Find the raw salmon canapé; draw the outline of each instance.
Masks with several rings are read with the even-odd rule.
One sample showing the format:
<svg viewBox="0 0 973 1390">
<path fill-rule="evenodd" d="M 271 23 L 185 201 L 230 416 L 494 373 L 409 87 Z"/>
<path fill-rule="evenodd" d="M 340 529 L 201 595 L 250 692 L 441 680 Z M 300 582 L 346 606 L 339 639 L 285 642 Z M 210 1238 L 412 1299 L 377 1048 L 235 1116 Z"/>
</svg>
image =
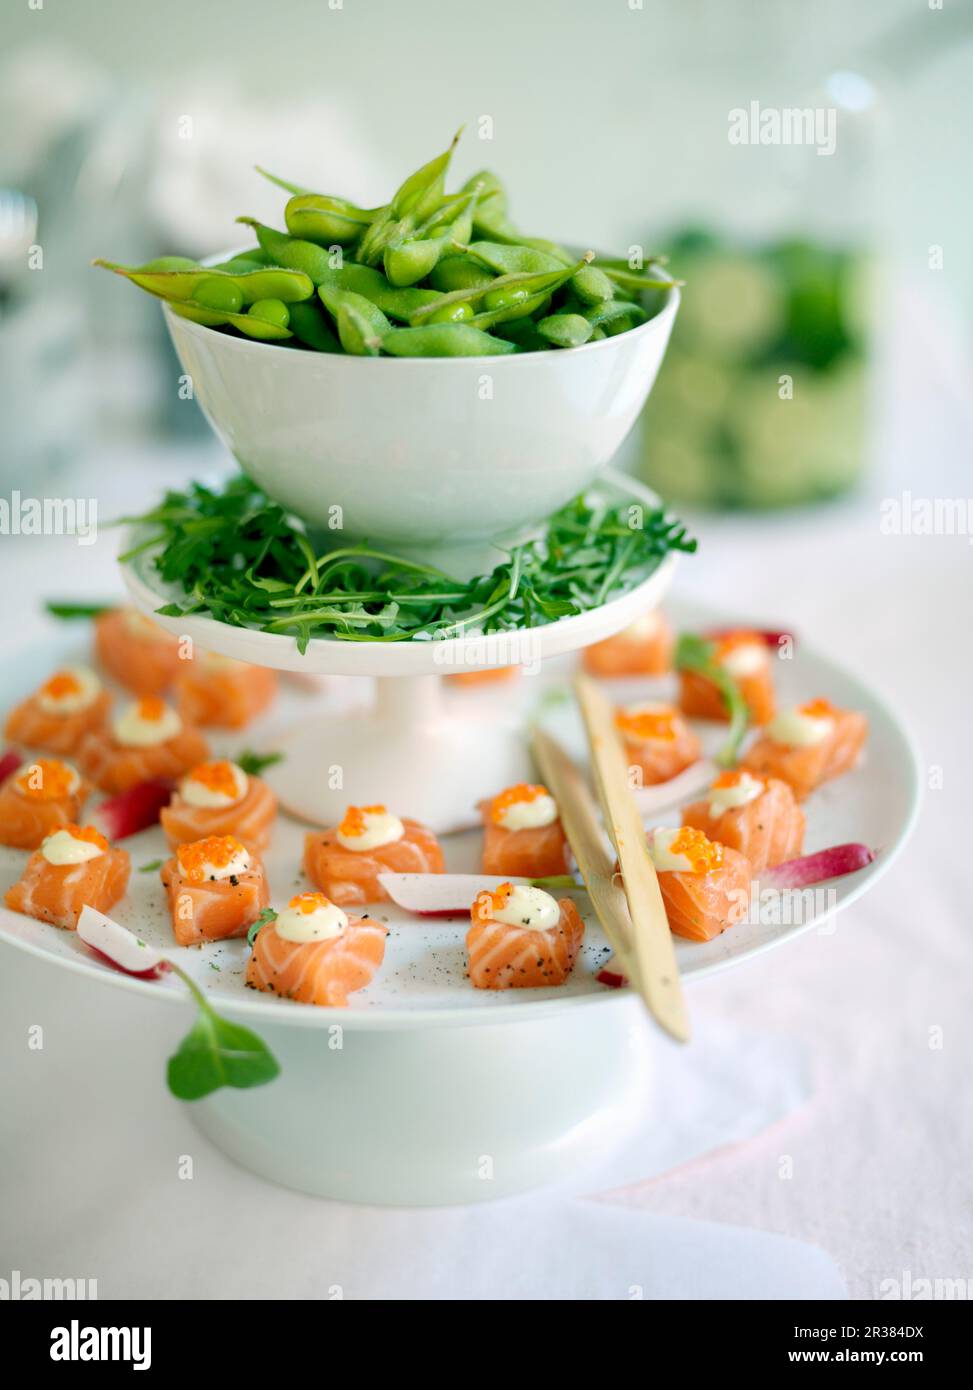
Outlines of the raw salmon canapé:
<svg viewBox="0 0 973 1390">
<path fill-rule="evenodd" d="M 747 631 L 733 631 L 713 640 L 713 659 L 720 668 L 735 681 L 748 708 L 751 722 L 760 726 L 767 723 L 774 717 L 775 701 L 771 654 L 763 637 L 758 633 Z M 680 707 L 687 716 L 714 721 L 729 722 L 729 715 L 724 699 L 716 685 L 704 676 L 692 671 L 681 671 L 680 676 Z"/>
<path fill-rule="evenodd" d="M 663 676 L 671 669 L 674 646 L 674 635 L 665 617 L 659 609 L 650 611 L 617 634 L 587 647 L 582 653 L 582 663 L 588 674 L 605 679 L 634 676 Z"/>
<path fill-rule="evenodd" d="M 112 698 L 93 672 L 84 667 L 68 666 L 58 670 L 36 691 L 11 712 L 5 726 L 5 736 L 15 742 L 61 755 L 75 754 L 84 734 L 105 724 Z"/>
<path fill-rule="evenodd" d="M 702 751 L 698 737 L 675 708 L 666 704 L 649 702 L 624 706 L 616 711 L 615 724 L 622 738 L 629 767 L 629 776 L 632 786 L 647 786 L 667 782 L 697 761 Z"/>
<path fill-rule="evenodd" d="M 742 854 L 711 839 L 692 826 L 678 829 L 658 828 L 649 836 L 649 851 L 655 867 L 670 929 L 676 935 L 699 941 L 709 941 L 744 918 L 749 904 L 752 872 L 749 860 Z"/>
<path fill-rule="evenodd" d="M 554 799 L 543 785 L 519 784 L 505 790 L 491 800 L 480 804 L 484 821 L 483 872 L 492 875 L 534 878 L 552 877 L 565 874 L 569 869 L 570 851 Z"/>
<path fill-rule="evenodd" d="M 193 662 L 185 664 L 176 681 L 176 689 L 180 711 L 189 724 L 242 729 L 272 704 L 277 692 L 277 674 L 272 670 L 217 654 L 203 652 L 197 654 Z"/>
<path fill-rule="evenodd" d="M 95 621 L 95 651 L 100 664 L 107 673 L 135 695 L 144 696 L 160 694 L 173 684 L 185 660 L 179 640 L 143 614 L 132 608 L 121 608 L 101 614 Z"/>
<path fill-rule="evenodd" d="M 277 810 L 277 801 L 267 784 L 260 779 L 249 775 L 235 763 L 227 761 L 214 761 L 198 764 L 182 778 L 169 805 L 160 811 L 160 821 L 171 848 L 210 836 L 234 835 L 251 850 L 262 851 L 268 846 Z"/>
<path fill-rule="evenodd" d="M 207 758 L 208 747 L 203 736 L 158 696 L 147 696 L 134 701 L 104 728 L 87 733 L 81 744 L 78 759 L 83 772 L 96 786 L 109 793 L 122 793 L 149 779 L 171 780 L 182 775 Z"/>
<path fill-rule="evenodd" d="M 789 785 L 775 778 L 759 779 L 745 769 L 720 773 L 704 798 L 686 807 L 683 813 L 683 824 L 702 831 L 707 837 L 744 854 L 755 874 L 801 854 L 805 830 L 805 817 Z"/>
<path fill-rule="evenodd" d="M 304 868 L 311 881 L 338 906 L 352 906 L 387 900 L 388 896 L 378 880 L 379 875 L 387 872 L 410 873 L 444 873 L 445 865 L 441 848 L 434 833 L 417 821 L 390 814 L 384 804 L 362 807 L 349 807 L 339 827 L 308 833 L 305 841 Z"/>
<path fill-rule="evenodd" d="M 89 906 L 100 912 L 107 912 L 124 896 L 130 873 L 129 856 L 125 850 L 111 847 L 107 839 L 94 828 L 68 824 L 54 831 L 29 858 L 21 878 L 5 895 L 5 904 L 13 910 L 64 929 L 75 930 L 83 907 Z"/>
<path fill-rule="evenodd" d="M 742 764 L 758 777 L 775 777 L 789 784 L 798 799 L 803 799 L 823 783 L 848 771 L 857 763 L 865 743 L 868 730 L 867 719 L 858 712 L 839 709 L 822 697 L 783 712 L 777 716 L 743 757 Z"/>
<path fill-rule="evenodd" d="M 484 890 L 478 894 L 471 908 L 471 924 L 466 937 L 469 977 L 474 988 L 496 990 L 556 986 L 565 983 L 573 968 L 584 937 L 584 924 L 572 900 L 558 900 L 540 888 L 504 883 L 495 891 Z"/>
<path fill-rule="evenodd" d="M 185 946 L 232 937 L 243 936 L 269 904 L 269 890 L 265 873 L 259 858 L 233 836 L 214 836 L 177 847 L 175 855 L 162 866 L 160 876 L 167 893 L 174 935 L 178 944 Z"/>
<path fill-rule="evenodd" d="M 19 849 L 36 850 L 48 834 L 61 827 L 77 821 L 89 790 L 73 766 L 56 759 L 42 758 L 13 772 L 0 787 L 0 843 Z"/>
<path fill-rule="evenodd" d="M 246 976 L 247 986 L 301 1002 L 322 1006 L 345 1007 L 349 993 L 366 988 L 383 962 L 387 932 L 385 926 L 367 917 L 351 917 L 322 893 L 305 893 L 295 896 L 274 921 L 261 927 L 255 938 Z"/>
</svg>

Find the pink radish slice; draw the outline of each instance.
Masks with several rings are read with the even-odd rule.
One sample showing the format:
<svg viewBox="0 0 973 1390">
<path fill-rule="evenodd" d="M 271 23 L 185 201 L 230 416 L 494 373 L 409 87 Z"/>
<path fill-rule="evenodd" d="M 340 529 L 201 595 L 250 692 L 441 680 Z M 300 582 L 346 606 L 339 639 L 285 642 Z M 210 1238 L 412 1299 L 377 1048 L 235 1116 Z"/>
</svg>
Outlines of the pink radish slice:
<svg viewBox="0 0 973 1390">
<path fill-rule="evenodd" d="M 627 978 L 621 971 L 616 962 L 616 958 L 612 955 L 594 976 L 597 981 L 609 987 L 617 989 L 627 985 Z"/>
<path fill-rule="evenodd" d="M 448 916 L 468 912 L 478 893 L 484 890 L 494 890 L 504 883 L 530 884 L 532 880 L 520 877 L 473 874 L 406 874 L 389 872 L 378 875 L 379 882 L 395 903 L 409 911 L 421 916 Z"/>
<path fill-rule="evenodd" d="M 172 786 L 165 781 L 153 779 L 138 784 L 129 790 L 101 803 L 94 812 L 94 819 L 99 828 L 112 841 L 120 840 L 158 824 L 160 810 L 169 804 L 172 793 Z"/>
<path fill-rule="evenodd" d="M 23 761 L 19 753 L 11 749 L 6 752 L 0 759 L 0 782 L 2 782 L 16 771 Z"/>
<path fill-rule="evenodd" d="M 720 770 L 712 760 L 703 758 L 664 783 L 633 789 L 640 816 L 644 819 L 654 819 L 668 809 L 685 805 L 709 789 Z"/>
<path fill-rule="evenodd" d="M 127 974 L 141 978 L 155 978 L 169 969 L 169 963 L 161 953 L 143 943 L 133 932 L 86 904 L 80 915 L 77 928 L 77 935 L 89 948 L 115 968 Z"/>
<path fill-rule="evenodd" d="M 761 878 L 763 884 L 784 889 L 805 887 L 856 872 L 874 861 L 877 853 L 862 843 L 848 843 L 831 847 L 813 854 L 786 861 L 765 871 Z"/>
</svg>

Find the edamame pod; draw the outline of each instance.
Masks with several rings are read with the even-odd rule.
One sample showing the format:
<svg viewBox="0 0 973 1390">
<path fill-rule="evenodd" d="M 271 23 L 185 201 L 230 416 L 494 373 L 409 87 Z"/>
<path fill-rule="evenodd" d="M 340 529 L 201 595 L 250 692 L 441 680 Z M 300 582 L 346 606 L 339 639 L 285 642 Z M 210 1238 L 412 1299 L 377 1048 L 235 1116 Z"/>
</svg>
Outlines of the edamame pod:
<svg viewBox="0 0 973 1390">
<path fill-rule="evenodd" d="M 282 300 L 267 298 L 255 302 L 248 308 L 248 316 L 261 322 L 281 328 L 289 328 L 289 312 L 288 307 Z"/>
<path fill-rule="evenodd" d="M 318 290 L 319 297 L 335 320 L 341 344 L 345 351 L 359 355 L 372 350 L 365 345 L 373 339 L 383 340 L 392 328 L 388 320 L 376 305 L 360 294 L 331 285 L 321 285 Z M 343 316 L 340 312 L 343 306 L 353 311 Z"/>
<path fill-rule="evenodd" d="M 390 283 L 395 287 L 408 287 L 427 277 L 452 241 L 448 235 L 422 240 L 408 239 L 386 247 L 383 254 L 384 269 Z"/>
<path fill-rule="evenodd" d="M 173 312 L 180 316 L 205 326 L 214 327 L 229 325 L 236 328 L 245 335 L 259 341 L 280 341 L 293 337 L 289 329 L 248 314 L 230 313 L 210 310 L 191 302 L 175 301 L 169 305 Z"/>
<path fill-rule="evenodd" d="M 251 227 L 255 232 L 261 247 L 271 258 L 275 264 L 307 275 L 314 287 L 334 278 L 335 270 L 330 253 L 323 248 L 311 242 L 296 238 L 269 227 L 250 217 L 239 217 L 237 221 Z"/>
<path fill-rule="evenodd" d="M 589 341 L 594 331 L 593 325 L 581 314 L 559 313 L 542 318 L 536 325 L 538 334 L 548 343 L 558 348 L 568 348 L 580 346 Z"/>
<path fill-rule="evenodd" d="M 285 222 L 291 235 L 323 246 L 350 244 L 359 238 L 382 209 L 362 209 L 346 200 L 328 195 L 303 194 L 291 197 L 285 208 Z"/>
<path fill-rule="evenodd" d="M 323 310 L 319 304 L 309 300 L 291 305 L 289 326 L 296 338 L 305 345 L 318 351 L 328 353 L 339 353 L 341 349 L 338 339 L 327 324 Z"/>
<path fill-rule="evenodd" d="M 642 307 L 629 301 L 611 300 L 590 306 L 582 313 L 593 329 L 603 329 L 606 335 L 611 336 L 646 321 L 648 315 Z"/>
<path fill-rule="evenodd" d="M 572 288 L 579 299 L 588 304 L 596 304 L 613 299 L 615 292 L 614 284 L 608 276 L 594 265 L 589 265 L 572 277 Z"/>
<path fill-rule="evenodd" d="M 216 311 L 239 312 L 243 305 L 243 293 L 238 284 L 229 276 L 212 275 L 204 278 L 197 283 L 192 297 L 195 303 Z"/>
<path fill-rule="evenodd" d="M 437 309 L 441 309 L 448 303 L 468 302 L 474 307 L 482 305 L 483 311 L 491 316 L 520 317 L 532 311 L 525 306 L 528 300 L 538 297 L 538 306 L 544 299 L 591 261 L 594 252 L 588 252 L 577 264 L 558 271 L 535 274 L 515 274 L 497 277 L 485 286 L 476 286 L 446 294 Z M 427 321 L 433 307 L 429 306 L 417 310 L 410 321 L 415 327 Z M 503 317 L 492 317 L 493 322 L 503 321 Z"/>
<path fill-rule="evenodd" d="M 511 353 L 517 350 L 515 344 L 487 333 L 467 323 L 437 323 L 424 326 L 392 329 L 382 340 L 382 351 L 395 356 L 414 357 L 473 357 Z"/>
<path fill-rule="evenodd" d="M 495 278 L 494 273 L 464 254 L 443 257 L 430 274 L 430 281 L 435 290 L 445 293 L 466 289 L 488 286 Z"/>
<path fill-rule="evenodd" d="M 439 208 L 443 199 L 445 176 L 461 131 L 458 130 L 447 150 L 415 171 L 402 183 L 385 209 L 380 210 L 364 233 L 356 251 L 356 259 L 365 264 L 375 265 L 382 256 L 386 246 L 407 236 Z"/>
<path fill-rule="evenodd" d="M 551 254 L 526 245 L 513 245 L 499 242 L 473 241 L 468 246 L 468 255 L 501 275 L 523 273 L 539 273 L 559 270 L 565 263 Z"/>
<path fill-rule="evenodd" d="M 313 294 L 314 286 L 310 278 L 300 271 L 284 268 L 262 268 L 235 275 L 217 269 L 193 269 L 158 271 L 147 271 L 144 267 L 134 268 L 98 260 L 96 264 L 120 274 L 154 295 L 173 301 L 186 301 L 194 298 L 197 287 L 202 283 L 216 277 L 225 277 L 241 289 L 244 305 L 266 298 L 274 298 L 289 302 L 307 299 Z"/>
</svg>

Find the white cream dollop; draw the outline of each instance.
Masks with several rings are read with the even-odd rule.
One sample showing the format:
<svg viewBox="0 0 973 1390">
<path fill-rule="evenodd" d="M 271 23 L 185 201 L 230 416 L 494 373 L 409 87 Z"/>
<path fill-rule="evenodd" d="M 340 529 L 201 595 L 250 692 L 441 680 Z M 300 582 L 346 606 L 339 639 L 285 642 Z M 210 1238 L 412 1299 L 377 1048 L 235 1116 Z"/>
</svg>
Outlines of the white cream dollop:
<svg viewBox="0 0 973 1390">
<path fill-rule="evenodd" d="M 235 794 L 231 796 L 194 778 L 191 772 L 181 780 L 179 790 L 181 798 L 185 803 L 194 807 L 206 809 L 223 809 L 237 804 L 246 795 L 248 788 L 248 776 L 236 763 L 229 763 L 235 786 Z"/>
<path fill-rule="evenodd" d="M 199 865 L 196 877 L 197 881 L 213 880 L 220 881 L 244 875 L 249 871 L 251 864 L 251 857 L 246 848 L 241 845 L 238 852 L 234 853 L 226 863 L 218 865 L 204 859 Z"/>
<path fill-rule="evenodd" d="M 653 609 L 642 615 L 620 633 L 619 637 L 626 641 L 641 642 L 657 635 L 662 625 L 662 616 L 658 609 Z"/>
<path fill-rule="evenodd" d="M 672 843 L 682 830 L 678 828 L 661 827 L 654 830 L 649 843 L 649 853 L 655 868 L 659 872 L 693 872 L 692 861 L 684 854 L 671 852 Z"/>
<path fill-rule="evenodd" d="M 37 692 L 36 701 L 41 710 L 48 714 L 64 716 L 76 713 L 87 708 L 95 701 L 102 687 L 99 679 L 88 667 L 74 665 L 61 668 L 57 675 L 71 676 L 76 684 L 76 688 L 58 695 L 53 693 L 47 688 L 49 682 Z"/>
<path fill-rule="evenodd" d="M 492 919 L 497 922 L 530 930 L 549 931 L 556 927 L 560 920 L 560 908 L 556 899 L 544 890 L 527 885 L 514 885 L 507 897 L 503 907 L 492 911 Z"/>
<path fill-rule="evenodd" d="M 796 748 L 815 746 L 830 736 L 834 727 L 834 721 L 830 717 L 805 714 L 798 706 L 781 712 L 767 726 L 766 733 L 774 742 Z"/>
<path fill-rule="evenodd" d="M 715 819 L 729 810 L 745 806 L 762 794 L 765 785 L 761 780 L 754 778 L 749 772 L 743 771 L 736 782 L 730 785 L 714 786 L 710 789 L 709 814 Z"/>
<path fill-rule="evenodd" d="M 147 747 L 163 743 L 176 736 L 182 730 L 182 722 L 176 711 L 169 705 L 165 705 L 159 719 L 146 719 L 141 712 L 141 701 L 134 701 L 113 721 L 112 730 L 117 743 L 130 747 Z"/>
<path fill-rule="evenodd" d="M 769 660 L 767 649 L 763 643 L 747 642 L 733 647 L 719 659 L 719 664 L 728 674 L 737 679 L 757 675 L 765 670 Z"/>
<path fill-rule="evenodd" d="M 373 850 L 402 839 L 405 833 L 405 826 L 400 818 L 386 811 L 376 811 L 364 810 L 362 814 L 364 822 L 364 827 L 361 833 L 352 835 L 346 833 L 339 827 L 336 832 L 336 839 L 344 848 L 353 851 L 364 852 Z"/>
<path fill-rule="evenodd" d="M 511 831 L 540 828 L 553 824 L 558 819 L 558 808 L 554 799 L 548 792 L 533 797 L 511 802 L 504 806 L 496 822 L 505 829 Z"/>
<path fill-rule="evenodd" d="M 76 865 L 89 861 L 102 855 L 105 851 L 101 846 L 90 841 L 77 839 L 66 829 L 62 828 L 54 832 L 43 840 L 40 852 L 49 863 L 57 866 Z"/>
<path fill-rule="evenodd" d="M 332 939 L 342 934 L 348 927 L 348 915 L 333 902 L 326 900 L 309 913 L 291 905 L 279 912 L 274 925 L 278 935 L 291 942 L 300 943 Z"/>
</svg>

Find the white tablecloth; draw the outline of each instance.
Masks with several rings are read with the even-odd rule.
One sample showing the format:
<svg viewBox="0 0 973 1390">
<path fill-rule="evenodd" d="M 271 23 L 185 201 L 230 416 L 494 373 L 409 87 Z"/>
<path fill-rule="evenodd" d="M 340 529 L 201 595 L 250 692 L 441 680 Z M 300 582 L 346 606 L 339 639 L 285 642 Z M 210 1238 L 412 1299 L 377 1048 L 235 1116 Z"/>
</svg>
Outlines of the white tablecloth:
<svg viewBox="0 0 973 1390">
<path fill-rule="evenodd" d="M 912 724 L 934 777 L 917 833 L 904 857 L 873 891 L 842 915 L 834 935 L 815 934 L 692 989 L 693 1016 L 797 1039 L 810 1055 L 815 1090 L 808 1104 L 759 1136 L 611 1197 L 659 1219 L 652 1228 L 605 1218 L 601 1269 L 617 1268 L 615 1239 L 670 1254 L 682 1292 L 712 1293 L 714 1269 L 758 1271 L 744 1287 L 758 1295 L 786 1264 L 795 1288 L 836 1297 L 841 1285 L 825 1259 L 789 1245 L 790 1263 L 774 1244 L 710 1225 L 672 1225 L 672 1217 L 795 1237 L 833 1256 L 853 1296 L 872 1296 L 885 1279 L 970 1277 L 971 1113 L 965 1086 L 970 1053 L 969 776 L 970 538 L 887 536 L 880 531 L 877 496 L 812 514 L 700 521 L 701 550 L 678 579 L 681 592 L 712 602 L 720 594 L 741 619 L 792 626 L 889 693 Z M 411 1244 L 436 1253 L 416 1287 L 470 1297 L 486 1287 L 469 1274 L 470 1243 L 484 1218 L 444 1220 L 441 1213 L 344 1212 L 259 1184 L 192 1139 L 205 1181 L 180 1183 L 175 1172 L 191 1131 L 177 1102 L 136 1080 L 141 1040 L 129 997 L 121 991 L 99 990 L 97 1047 L 75 1033 L 84 1016 L 79 983 L 3 946 L 0 988 L 6 1020 L 0 1094 L 4 1135 L 0 1177 L 0 1273 L 99 1275 L 103 1293 L 149 1297 L 243 1295 L 326 1296 L 331 1284 L 374 1295 L 400 1290 Z M 116 591 L 113 537 L 105 531 L 95 547 L 79 547 L 69 538 L 0 539 L 0 589 L 6 606 L 4 658 L 38 635 L 37 602 L 46 594 L 101 597 Z M 177 458 L 116 453 L 93 462 L 102 511 L 139 508 L 163 486 L 220 463 L 218 454 L 182 452 Z M 548 1292 L 578 1292 L 579 1285 L 554 1273 L 565 1260 L 593 1258 L 591 1205 L 569 1198 L 530 1207 L 529 1231 L 550 1250 Z M 308 1261 L 306 1242 L 339 1230 L 374 1255 L 331 1277 L 326 1260 Z M 912 490 L 949 496 L 963 486 L 924 457 Z M 594 1277 L 582 1293 L 626 1297 L 628 1285 L 654 1287 L 652 1269 L 642 1262 L 622 1288 Z M 28 1050 L 26 1024 L 45 1023 L 45 1051 Z M 544 1273 L 532 1265 L 519 1292 L 538 1292 Z M 174 1040 L 181 1026 L 168 1012 L 160 1027 Z"/>
</svg>

